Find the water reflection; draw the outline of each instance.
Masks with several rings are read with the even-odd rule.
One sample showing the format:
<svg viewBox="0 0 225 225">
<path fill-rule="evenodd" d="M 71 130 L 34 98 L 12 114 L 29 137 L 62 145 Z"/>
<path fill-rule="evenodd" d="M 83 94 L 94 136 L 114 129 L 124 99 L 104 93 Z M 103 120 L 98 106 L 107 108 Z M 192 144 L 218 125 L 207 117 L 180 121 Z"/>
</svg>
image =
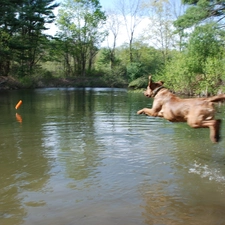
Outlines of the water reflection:
<svg viewBox="0 0 225 225">
<path fill-rule="evenodd" d="M 95 102 L 93 99 L 93 95 L 87 95 L 84 90 L 79 90 L 79 95 L 76 95 L 72 92 L 66 91 L 64 97 L 64 105 L 63 109 L 59 114 L 59 110 L 47 115 L 46 119 L 46 123 L 42 124 L 43 140 L 43 145 L 46 147 L 50 147 L 54 148 L 48 153 L 53 155 L 59 161 L 60 165 L 65 166 L 66 170 L 66 176 L 67 176 L 76 180 L 81 180 L 89 177 L 90 173 L 94 173 L 94 168 L 98 166 L 100 162 L 98 154 L 99 149 L 98 142 L 97 144 L 93 135 L 94 111 L 94 106 Z"/>
<path fill-rule="evenodd" d="M 0 166 L 1 174 L 0 178 L 1 188 L 1 201 L 0 210 L 3 221 L 1 224 L 16 224 L 21 223 L 22 218 L 24 218 L 27 213 L 23 204 L 23 200 L 27 192 L 34 192 L 41 191 L 49 178 L 48 172 L 50 167 L 48 166 L 49 162 L 43 154 L 43 148 L 41 148 L 40 135 L 37 130 L 39 125 L 35 125 L 36 129 L 32 129 L 32 126 L 23 123 L 23 125 L 18 127 L 13 121 L 11 123 L 1 124 L 4 128 L 0 130 L 1 141 L 0 162 Z"/>
<path fill-rule="evenodd" d="M 22 116 L 20 114 L 16 113 L 16 120 L 20 123 L 22 123 Z"/>
</svg>

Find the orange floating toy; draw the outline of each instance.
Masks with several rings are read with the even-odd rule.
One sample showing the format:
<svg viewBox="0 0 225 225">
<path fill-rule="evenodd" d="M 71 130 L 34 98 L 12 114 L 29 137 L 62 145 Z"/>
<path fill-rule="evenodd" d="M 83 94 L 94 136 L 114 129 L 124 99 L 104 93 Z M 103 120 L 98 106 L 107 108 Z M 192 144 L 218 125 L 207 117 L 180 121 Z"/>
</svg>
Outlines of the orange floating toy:
<svg viewBox="0 0 225 225">
<path fill-rule="evenodd" d="M 17 109 L 21 106 L 22 102 L 22 100 L 20 100 L 15 107 L 15 109 Z"/>
</svg>

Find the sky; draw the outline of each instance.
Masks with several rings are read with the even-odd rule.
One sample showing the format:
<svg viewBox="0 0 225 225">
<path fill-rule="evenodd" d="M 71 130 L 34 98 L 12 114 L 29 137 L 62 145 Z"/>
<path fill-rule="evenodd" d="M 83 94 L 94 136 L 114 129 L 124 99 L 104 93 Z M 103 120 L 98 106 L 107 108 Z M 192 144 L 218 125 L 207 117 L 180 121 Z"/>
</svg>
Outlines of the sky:
<svg viewBox="0 0 225 225">
<path fill-rule="evenodd" d="M 105 9 L 110 8 L 113 4 L 114 0 L 100 0 L 100 2 L 101 6 Z"/>
</svg>

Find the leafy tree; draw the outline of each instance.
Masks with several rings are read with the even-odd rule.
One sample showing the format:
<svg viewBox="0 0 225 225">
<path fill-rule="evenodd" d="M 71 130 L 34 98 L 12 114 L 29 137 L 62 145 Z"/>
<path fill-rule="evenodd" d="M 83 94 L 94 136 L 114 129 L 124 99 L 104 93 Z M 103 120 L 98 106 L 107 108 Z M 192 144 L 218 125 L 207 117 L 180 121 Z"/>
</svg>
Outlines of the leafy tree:
<svg viewBox="0 0 225 225">
<path fill-rule="evenodd" d="M 205 63 L 209 57 L 211 58 L 215 57 L 219 57 L 221 48 L 223 42 L 220 37 L 221 37 L 221 32 L 216 27 L 214 24 L 206 24 L 206 25 L 198 27 L 195 28 L 195 29 L 190 36 L 189 42 L 187 47 L 188 53 L 188 58 L 192 60 L 191 61 L 190 67 L 194 73 L 202 74 Z"/>
<path fill-rule="evenodd" d="M 215 87 L 221 78 L 223 72 L 217 68 L 220 64 L 220 68 L 223 68 L 223 66 L 221 67 L 224 55 L 224 41 L 222 37 L 224 36 L 225 32 L 221 30 L 213 23 L 211 24 L 207 24 L 203 26 L 196 27 L 194 31 L 191 35 L 187 49 L 188 51 L 188 58 L 187 62 L 190 71 L 196 74 L 196 78 L 199 80 L 199 84 L 198 91 L 204 91 L 206 95 L 209 93 L 215 92 Z"/>
<path fill-rule="evenodd" d="M 183 3 L 189 6 L 184 14 L 177 19 L 174 23 L 176 27 L 178 32 L 184 32 L 184 29 L 193 27 L 191 29 L 187 29 L 189 33 L 189 40 L 187 43 L 185 52 L 186 62 L 185 66 L 187 74 L 186 76 L 191 77 L 189 85 L 195 88 L 195 92 L 207 94 L 211 93 L 216 93 L 219 84 L 224 77 L 223 67 L 224 61 L 224 30 L 220 28 L 224 28 L 225 8 L 225 1 L 205 0 L 183 0 Z"/>
<path fill-rule="evenodd" d="M 148 44 L 143 43 L 143 42 L 140 38 L 140 40 L 134 42 L 133 45 L 133 56 L 134 62 L 132 63 L 127 63 L 127 74 L 130 82 L 136 79 L 145 75 L 149 75 L 149 73 L 154 74 L 161 69 L 164 64 L 164 58 L 162 54 L 161 55 L 161 50 L 155 49 L 154 47 L 148 46 Z"/>
<path fill-rule="evenodd" d="M 23 0 L 19 1 L 11 0 L 5 0 L 0 2 L 0 12 L 2 16 L 0 20 L 0 30 L 1 32 L 10 36 L 10 39 L 4 39 L 4 45 L 8 47 L 4 48 L 10 50 L 10 56 L 5 50 L 2 58 L 0 63 L 4 65 L 5 70 L 4 74 L 7 75 L 9 72 L 9 66 L 13 59 L 19 66 L 20 73 L 24 75 L 32 73 L 34 67 L 38 62 L 42 58 L 40 57 L 44 54 L 43 50 L 46 43 L 46 38 L 42 31 L 48 29 L 44 26 L 48 23 L 52 23 L 55 17 L 52 10 L 59 5 L 55 3 L 54 4 L 54 0 Z"/>
<path fill-rule="evenodd" d="M 214 23 L 210 24 L 207 24 L 203 26 L 196 27 L 190 36 L 188 44 L 186 50 L 180 53 L 175 55 L 166 67 L 163 75 L 163 79 L 171 86 L 173 90 L 182 92 L 187 94 L 191 94 L 196 93 L 208 95 L 209 94 L 215 94 L 218 89 L 218 86 L 222 79 L 224 79 L 224 46 L 224 31 L 217 28 Z"/>
<path fill-rule="evenodd" d="M 194 81 L 195 79 L 195 74 L 192 73 L 189 69 L 189 67 L 187 63 L 187 53 L 185 52 L 177 52 L 176 54 L 175 52 L 171 60 L 165 65 L 165 69 L 158 74 L 157 73 L 157 78 L 158 80 L 162 80 L 164 81 L 166 86 L 167 86 L 172 90 L 176 92 L 178 92 L 192 95 L 195 91 Z"/>
<path fill-rule="evenodd" d="M 4 1 L 0 1 L 0 16 L 1 14 L 0 21 L 0 56 L 1 54 L 0 61 L 0 74 L 4 76 L 6 76 L 9 74 L 11 61 L 12 57 L 11 44 L 10 46 L 12 34 L 13 35 L 17 30 L 18 26 L 18 20 L 16 16 L 17 10 L 20 5 L 17 1 L 13 0 L 2 0 Z"/>
<path fill-rule="evenodd" d="M 105 13 L 101 10 L 101 6 L 98 0 L 67 0 L 59 11 L 58 24 L 60 31 L 58 35 L 61 40 L 63 40 L 64 44 L 69 46 L 67 53 L 65 50 L 65 55 L 67 55 L 68 64 L 67 66 L 71 67 L 71 63 L 74 69 L 72 74 L 80 74 L 85 76 L 87 70 L 91 71 L 92 67 L 94 58 L 97 54 L 100 43 L 104 40 L 105 36 L 105 32 L 100 30 L 105 22 L 106 18 Z M 71 57 L 71 59 L 68 58 Z"/>
<path fill-rule="evenodd" d="M 0 61 L 0 74 L 3 76 L 7 76 L 10 70 L 10 58 L 11 60 L 10 54 L 11 54 L 9 46 L 10 39 L 10 35 L 6 32 L 0 29 L 0 56 L 1 54 Z"/>
<path fill-rule="evenodd" d="M 121 60 L 117 57 L 117 54 L 118 52 L 116 48 L 115 49 L 111 49 L 110 47 L 105 48 L 101 48 L 101 49 L 98 54 L 96 61 L 95 66 L 96 69 L 103 70 L 103 67 L 109 69 L 113 70 L 114 68 L 120 64 L 121 64 Z"/>
<path fill-rule="evenodd" d="M 19 28 L 17 29 L 17 33 L 14 37 L 15 48 L 17 52 L 15 59 L 20 66 L 21 71 L 24 75 L 28 74 L 32 74 L 34 66 L 40 61 L 45 53 L 44 51 L 46 44 L 46 36 L 42 33 L 47 29 L 45 24 L 53 22 L 55 17 L 53 13 L 53 9 L 59 5 L 52 0 L 23 0 L 23 3 L 19 9 L 19 13 L 18 17 L 19 23 Z"/>
<path fill-rule="evenodd" d="M 224 26 L 223 21 L 224 23 L 225 13 L 225 1 L 209 0 L 183 0 L 184 5 L 185 4 L 190 5 L 187 9 L 184 15 L 180 16 L 176 22 L 175 23 L 176 26 L 179 27 L 187 28 L 199 23 L 207 20 L 208 19 L 212 19 L 221 24 Z"/>
<path fill-rule="evenodd" d="M 162 0 L 158 1 L 150 1 L 149 6 L 148 4 L 149 12 L 149 24 L 147 25 L 147 29 L 144 35 L 149 40 L 151 40 L 151 44 L 155 47 L 160 50 L 164 59 L 164 64 L 168 60 L 170 48 L 171 50 L 174 46 L 174 41 L 175 39 L 174 34 L 173 17 L 172 19 L 171 7 L 170 3 L 166 0 Z"/>
<path fill-rule="evenodd" d="M 116 48 L 117 40 L 120 28 L 121 28 L 121 25 L 119 15 L 116 11 L 108 10 L 107 13 L 107 20 L 106 25 L 108 33 L 108 37 L 107 37 L 108 39 L 110 34 L 112 37 L 112 43 L 109 43 L 111 41 L 108 41 L 108 54 L 107 55 L 110 60 L 111 68 L 112 70 L 114 66 L 115 66 L 117 61 L 116 56 Z"/>
<path fill-rule="evenodd" d="M 133 61 L 133 49 L 134 35 L 136 31 L 136 29 L 143 19 L 145 14 L 145 9 L 143 6 L 143 0 L 118 0 L 117 3 L 118 9 L 121 13 L 126 30 L 129 40 L 129 60 L 131 64 Z"/>
</svg>

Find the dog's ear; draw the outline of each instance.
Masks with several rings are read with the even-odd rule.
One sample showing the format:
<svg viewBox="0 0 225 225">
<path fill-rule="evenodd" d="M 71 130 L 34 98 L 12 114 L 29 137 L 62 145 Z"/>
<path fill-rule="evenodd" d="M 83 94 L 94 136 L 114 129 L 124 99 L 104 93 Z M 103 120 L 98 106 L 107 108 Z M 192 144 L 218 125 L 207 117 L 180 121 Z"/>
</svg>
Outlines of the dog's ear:
<svg viewBox="0 0 225 225">
<path fill-rule="evenodd" d="M 165 84 L 164 83 L 164 81 L 159 81 L 158 83 L 161 85 Z"/>
<path fill-rule="evenodd" d="M 149 81 L 148 86 L 150 86 L 152 81 L 151 76 L 152 78 L 151 74 L 149 77 Z"/>
</svg>

